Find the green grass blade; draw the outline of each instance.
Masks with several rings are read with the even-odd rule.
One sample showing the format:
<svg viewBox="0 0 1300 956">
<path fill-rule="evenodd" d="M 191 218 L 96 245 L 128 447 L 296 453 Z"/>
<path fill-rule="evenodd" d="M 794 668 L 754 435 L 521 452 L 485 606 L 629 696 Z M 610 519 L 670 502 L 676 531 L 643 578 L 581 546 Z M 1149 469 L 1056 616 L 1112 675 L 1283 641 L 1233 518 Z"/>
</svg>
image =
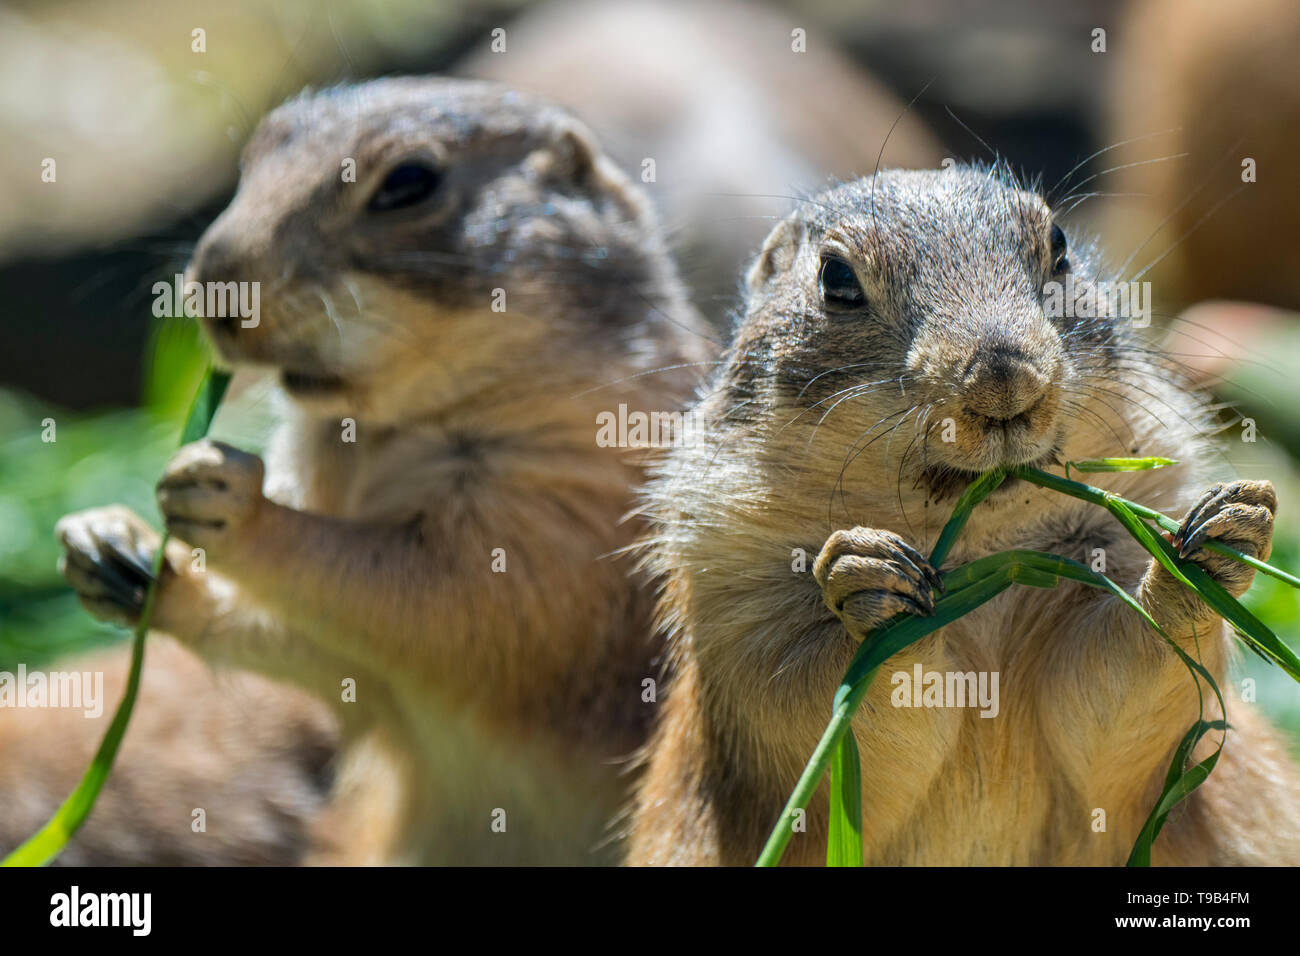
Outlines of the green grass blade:
<svg viewBox="0 0 1300 956">
<path fill-rule="evenodd" d="M 777 866 L 792 836 L 796 812 L 805 808 L 825 774 L 840 741 L 849 729 L 851 719 L 874 677 L 877 665 L 901 649 L 929 634 L 995 596 L 1011 584 L 1009 574 L 1005 570 L 989 572 L 982 580 L 966 585 L 961 596 L 946 592 L 936 603 L 934 616 L 919 619 L 907 614 L 897 616 L 873 632 L 859 649 L 836 695 L 832 717 L 780 815 L 756 863 L 760 867 Z M 985 568 L 997 564 L 986 560 Z"/>
<path fill-rule="evenodd" d="M 998 470 L 985 474 L 971 483 L 958 501 L 948 521 L 943 528 L 930 556 L 930 562 L 937 569 L 942 565 L 974 508 L 1003 483 L 1007 476 L 1006 471 Z"/>
<path fill-rule="evenodd" d="M 1202 716 L 1184 738 L 1185 747 L 1177 750 L 1156 805 L 1139 833 L 1126 865 L 1131 866 L 1149 866 L 1152 845 L 1171 809 L 1204 781 L 1216 764 L 1226 739 L 1222 737 L 1213 753 L 1197 766 L 1183 770 L 1191 751 L 1209 729 L 1227 729 L 1222 721 L 1206 722 Z M 1157 631 L 1193 675 L 1205 681 L 1216 697 L 1221 713 L 1226 713 L 1226 705 L 1216 681 L 1204 666 L 1185 652 L 1134 598 L 1111 580 L 1077 562 L 1062 558 L 1061 575 L 1106 589 L 1141 615 L 1153 629 Z M 1203 697 L 1200 703 L 1200 712 L 1204 713 Z M 1196 681 L 1197 690 L 1200 697 L 1200 682 Z"/>
<path fill-rule="evenodd" d="M 827 865 L 838 867 L 861 867 L 863 862 L 861 787 L 860 758 L 855 738 L 851 732 L 844 735 L 835 748 L 831 766 L 830 821 L 827 849 Z"/>
<path fill-rule="evenodd" d="M 1106 590 L 1141 615 L 1157 631 L 1194 676 L 1202 714 L 1177 747 L 1161 793 L 1130 854 L 1129 865 L 1149 865 L 1151 847 L 1171 809 L 1206 780 L 1216 764 L 1226 738 L 1226 722 L 1205 720 L 1201 680 L 1213 691 L 1222 713 L 1227 714 L 1222 695 L 1212 675 L 1173 640 L 1136 599 L 1109 579 L 1072 559 L 1033 551 L 1009 551 L 977 559 L 944 574 L 945 592 L 928 618 L 899 615 L 865 637 L 835 695 L 833 715 L 759 857 L 758 866 L 776 866 L 792 836 L 791 820 L 807 805 L 830 764 L 832 781 L 830 835 L 827 851 L 828 863 L 845 860 L 852 851 L 846 834 L 855 833 L 860 853 L 861 815 L 860 766 L 855 744 L 844 744 L 852 718 L 883 662 L 902 649 L 971 611 L 1015 583 L 1039 587 L 1055 587 L 1062 577 Z M 1148 519 L 1167 531 L 1177 530 L 1177 524 L 1160 513 L 1103 490 L 1028 467 L 1016 467 L 1009 474 L 1106 508 L 1175 579 L 1198 594 L 1234 627 L 1253 651 L 1278 665 L 1300 681 L 1300 662 L 1291 650 L 1194 562 L 1180 559 L 1173 547 L 1143 521 Z M 950 551 L 974 507 L 1000 485 L 1007 475 L 996 471 L 977 479 L 964 493 L 932 552 L 931 563 L 938 567 Z M 1177 463 L 1169 459 L 1096 459 L 1082 463 L 1097 471 L 1143 470 Z M 1212 541 L 1206 546 L 1297 586 L 1300 580 Z M 1225 732 L 1214 752 L 1195 766 L 1184 768 L 1194 748 L 1211 729 Z M 858 787 L 850 787 L 850 773 L 858 779 Z"/>
<path fill-rule="evenodd" d="M 88 817 L 110 772 L 129 722 L 138 692 L 143 660 L 145 638 L 153 612 L 158 582 L 161 577 L 166 539 L 165 534 L 155 557 L 152 583 L 147 592 L 140 620 L 134 631 L 130 670 L 124 696 L 97 751 L 81 781 L 48 822 L 36 833 L 0 862 L 2 866 L 42 866 L 53 860 Z M 211 370 L 204 376 L 182 431 L 182 446 L 206 434 L 229 382 L 229 374 Z"/>
<path fill-rule="evenodd" d="M 1095 472 L 1123 472 L 1155 469 L 1177 465 L 1177 460 L 1160 457 L 1146 457 L 1144 458 L 1105 458 L 1085 459 L 1066 463 L 1067 475 L 1070 468 L 1086 473 Z"/>
<path fill-rule="evenodd" d="M 1206 572 L 1193 562 L 1179 559 L 1174 548 L 1160 536 L 1152 533 L 1152 539 L 1171 561 L 1179 564 L 1182 577 L 1217 614 L 1229 622 L 1242 640 L 1258 653 L 1278 666 L 1295 680 L 1300 681 L 1300 658 L 1264 624 Z"/>
<path fill-rule="evenodd" d="M 1259 572 L 1284 582 L 1294 588 L 1300 589 L 1300 578 L 1230 547 L 1215 539 L 1206 539 L 1201 546 L 1250 566 Z M 1154 522 L 1163 530 L 1175 534 L 1180 527 L 1178 522 L 1150 509 L 1144 509 L 1125 499 L 1121 499 L 1136 514 Z"/>
<path fill-rule="evenodd" d="M 1176 749 L 1161 795 L 1139 834 L 1126 865 L 1130 867 L 1150 867 L 1152 846 L 1172 808 L 1208 778 L 1215 766 L 1222 750 L 1222 742 L 1209 757 L 1185 771 L 1185 765 L 1197 743 L 1211 729 L 1226 731 L 1228 725 L 1223 721 L 1206 721 L 1201 719 L 1190 728 Z"/>
<path fill-rule="evenodd" d="M 1013 584 L 1011 568 L 1015 559 L 1009 558 L 998 562 L 990 562 L 995 568 L 973 583 L 943 594 L 935 603 L 934 613 L 927 617 L 918 617 L 908 614 L 897 616 L 867 637 L 857 651 L 836 694 L 836 702 L 847 699 L 860 688 L 865 691 L 865 678 L 890 657 L 924 637 L 974 610 Z"/>
<path fill-rule="evenodd" d="M 214 369 L 208 369 L 202 379 L 184 423 L 179 444 L 183 446 L 205 437 L 210 429 L 211 424 L 228 388 L 231 377 L 230 373 Z"/>
<path fill-rule="evenodd" d="M 1154 522 L 1164 530 L 1174 534 L 1179 528 L 1178 522 L 1155 510 L 1092 486 L 1027 466 L 1016 466 L 1009 471 L 1012 476 L 1105 507 L 1107 500 L 1119 501 L 1137 516 Z M 1210 550 L 1251 566 L 1260 572 L 1282 581 L 1295 588 L 1300 589 L 1300 578 L 1212 539 L 1206 541 L 1203 546 Z"/>
<path fill-rule="evenodd" d="M 828 761 L 832 764 L 831 777 L 832 799 L 830 826 L 835 835 L 828 841 L 828 863 L 832 854 L 843 852 L 835 844 L 844 842 L 843 833 L 856 832 L 857 863 L 843 865 L 861 865 L 861 797 L 860 783 L 850 792 L 840 773 L 851 762 L 856 769 L 861 767 L 854 742 L 851 759 L 842 738 L 856 703 L 838 720 L 833 718 L 770 837 L 756 865 L 771 866 L 778 862 L 792 834 L 791 824 L 793 811 L 803 808 L 819 781 Z M 999 471 L 984 475 L 969 486 L 958 501 L 931 554 L 931 562 L 936 568 L 943 562 L 975 506 L 995 490 L 1005 479 L 1006 473 Z M 972 573 L 968 571 L 950 592 L 973 582 Z M 861 687 L 864 695 L 874 670 Z M 840 696 L 837 692 L 836 705 L 839 714 Z M 908 620 L 905 615 L 896 620 Z M 860 769 L 854 775 L 860 778 Z"/>
<path fill-rule="evenodd" d="M 1156 522 L 1163 530 L 1175 531 L 1179 525 L 1164 515 L 1102 490 L 1028 467 L 1018 467 L 1010 471 L 1014 476 L 1100 505 L 1110 511 L 1159 563 L 1184 585 L 1194 590 L 1222 617 L 1229 622 L 1251 649 L 1261 656 L 1280 667 L 1294 679 L 1300 682 L 1300 658 L 1265 625 L 1193 561 L 1179 558 L 1171 545 L 1137 518 L 1141 517 Z M 1207 542 L 1207 547 L 1295 586 L 1300 586 L 1300 579 L 1215 542 Z"/>
<path fill-rule="evenodd" d="M 864 639 L 836 693 L 834 715 L 790 797 L 757 862 L 758 866 L 776 866 L 793 833 L 790 823 L 796 811 L 805 808 L 850 727 L 851 720 L 883 662 L 906 647 L 981 606 L 1015 582 L 1042 587 L 1055 587 L 1058 578 L 1067 578 L 1109 591 L 1141 615 L 1165 640 L 1191 670 L 1209 684 L 1223 708 L 1221 693 L 1209 672 L 1174 643 L 1145 609 L 1128 593 L 1101 574 L 1072 559 L 1040 552 L 1021 550 L 1000 553 L 975 560 L 944 575 L 946 591 L 936 603 L 934 615 L 922 618 L 906 614 L 897 616 Z M 1152 815 L 1160 814 L 1161 824 L 1169 809 L 1203 781 L 1213 767 L 1223 743 L 1207 763 L 1204 775 L 1194 768 L 1168 782 Z M 853 823 L 836 816 L 850 813 L 855 805 L 860 808 L 860 788 L 853 794 L 839 786 L 832 769 L 832 805 L 831 830 L 838 835 Z M 1152 841 L 1159 830 L 1158 825 L 1142 830 Z M 832 851 L 828 844 L 828 861 Z"/>
</svg>

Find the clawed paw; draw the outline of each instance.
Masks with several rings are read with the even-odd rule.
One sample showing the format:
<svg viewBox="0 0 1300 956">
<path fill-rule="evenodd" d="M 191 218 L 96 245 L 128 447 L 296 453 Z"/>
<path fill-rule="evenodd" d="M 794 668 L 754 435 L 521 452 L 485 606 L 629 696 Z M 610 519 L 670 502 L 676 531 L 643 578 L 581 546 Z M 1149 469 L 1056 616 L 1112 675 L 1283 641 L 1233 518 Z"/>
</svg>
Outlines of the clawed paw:
<svg viewBox="0 0 1300 956">
<path fill-rule="evenodd" d="M 892 532 L 860 527 L 831 534 L 812 568 L 827 605 L 842 621 L 855 639 L 861 640 L 866 633 L 898 613 L 905 612 L 928 616 L 934 612 L 936 592 L 943 593 L 942 578 L 924 556 Z"/>
<path fill-rule="evenodd" d="M 208 438 L 185 446 L 171 460 L 157 489 L 157 499 L 167 531 L 189 544 L 210 551 L 221 551 L 253 517 L 263 500 L 262 488 L 264 465 L 258 457 Z"/>
<path fill-rule="evenodd" d="M 83 606 L 98 620 L 130 626 L 138 621 L 152 577 L 152 564 L 161 537 L 131 510 L 119 506 L 92 509 L 65 516 L 56 527 L 56 534 L 64 549 L 58 564 L 59 570 L 76 592 Z"/>
<path fill-rule="evenodd" d="M 1255 571 L 1249 566 L 1204 548 L 1206 541 L 1216 540 L 1251 557 L 1266 560 L 1270 554 L 1277 497 L 1271 481 L 1240 481 L 1214 484 L 1188 512 L 1172 540 L 1181 557 L 1189 558 L 1201 566 L 1235 596 L 1239 596 L 1249 587 Z"/>
</svg>

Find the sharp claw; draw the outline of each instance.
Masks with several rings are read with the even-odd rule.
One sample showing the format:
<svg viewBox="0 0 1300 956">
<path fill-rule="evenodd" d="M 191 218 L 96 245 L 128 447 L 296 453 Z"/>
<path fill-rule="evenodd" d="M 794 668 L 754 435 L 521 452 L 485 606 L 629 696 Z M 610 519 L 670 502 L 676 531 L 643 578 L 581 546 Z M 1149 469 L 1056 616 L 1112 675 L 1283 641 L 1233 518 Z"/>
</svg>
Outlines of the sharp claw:
<svg viewBox="0 0 1300 956">
<path fill-rule="evenodd" d="M 146 586 L 153 578 L 151 562 L 147 562 L 134 551 L 124 551 L 114 547 L 106 550 L 105 557 L 117 567 L 136 577 L 132 583 L 138 588 L 143 582 Z"/>
<path fill-rule="evenodd" d="M 929 561 L 914 548 L 905 542 L 900 542 L 899 556 L 923 578 L 936 588 L 943 592 L 943 584 L 942 579 L 937 570 L 933 568 Z"/>
<path fill-rule="evenodd" d="M 1190 554 L 1198 549 L 1206 536 L 1202 523 L 1189 530 L 1179 545 L 1179 556 L 1185 558 Z"/>
<path fill-rule="evenodd" d="M 101 580 L 111 591 L 119 593 L 127 592 L 134 589 L 134 584 L 118 568 L 114 566 L 110 559 L 101 552 L 96 561 L 95 571 Z"/>
<path fill-rule="evenodd" d="M 911 569 L 916 575 L 919 582 L 925 581 L 927 576 L 924 570 L 914 562 L 908 554 L 902 551 L 897 551 L 893 557 L 897 562 L 902 564 Z"/>
<path fill-rule="evenodd" d="M 940 573 L 927 563 L 928 575 L 932 585 L 936 589 L 942 594 L 946 592 L 946 586 Z"/>
<path fill-rule="evenodd" d="M 1185 558 L 1199 549 L 1205 541 L 1208 535 L 1204 528 L 1203 521 L 1196 529 L 1189 534 L 1183 543 L 1180 548 L 1180 557 Z"/>
<path fill-rule="evenodd" d="M 933 612 L 933 608 L 927 608 L 910 598 L 903 597 L 902 600 L 905 605 L 909 606 L 912 612 L 925 617 L 932 616 Z"/>
<path fill-rule="evenodd" d="M 1193 528 L 1201 523 L 1201 519 L 1214 502 L 1227 492 L 1227 486 L 1217 482 L 1195 503 L 1186 515 L 1178 532 L 1175 536 L 1175 545 L 1180 547 L 1190 535 Z"/>
</svg>

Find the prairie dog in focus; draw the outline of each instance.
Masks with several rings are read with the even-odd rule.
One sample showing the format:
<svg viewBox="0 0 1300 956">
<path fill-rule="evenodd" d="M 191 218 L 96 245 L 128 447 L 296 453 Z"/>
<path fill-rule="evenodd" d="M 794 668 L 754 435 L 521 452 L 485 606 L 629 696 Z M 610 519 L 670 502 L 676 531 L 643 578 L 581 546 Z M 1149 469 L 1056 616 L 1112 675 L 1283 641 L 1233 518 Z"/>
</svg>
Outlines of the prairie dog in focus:
<svg viewBox="0 0 1300 956">
<path fill-rule="evenodd" d="M 638 526 L 622 521 L 642 467 L 632 452 L 597 445 L 597 415 L 616 408 L 675 411 L 690 393 L 705 349 L 647 204 L 574 119 L 543 100 L 485 83 L 401 77 L 334 89 L 293 100 L 265 118 L 245 150 L 238 194 L 196 248 L 188 278 L 199 282 L 260 281 L 260 321 L 211 316 L 202 323 L 224 362 L 277 374 L 283 415 L 266 462 L 213 440 L 187 446 L 172 460 L 159 486 L 159 508 L 174 537 L 153 623 L 202 655 L 300 684 L 336 705 L 350 735 L 377 743 L 350 753 L 359 773 L 371 775 L 379 751 L 404 781 L 400 791 L 370 787 L 380 803 L 402 796 L 348 840 L 360 858 L 453 863 L 571 863 L 609 860 L 614 850 L 597 848 L 628 784 L 616 760 L 641 743 L 652 706 L 641 700 L 643 678 L 654 676 L 650 601 L 612 554 L 631 542 Z M 142 519 L 120 509 L 99 509 L 63 519 L 67 577 L 96 616 L 130 622 L 138 612 L 140 560 L 158 540 Z M 205 549 L 208 573 L 190 571 L 190 548 Z"/>
<path fill-rule="evenodd" d="M 1185 463 L 1160 471 L 1097 476 L 1099 485 L 1187 519 L 1175 543 L 1235 596 L 1247 590 L 1254 571 L 1200 547 L 1210 537 L 1266 560 L 1277 500 L 1268 481 L 1210 482 L 1206 407 L 1118 316 L 1052 318 L 1043 298 L 1050 280 L 1094 284 L 1103 276 L 1096 249 L 1070 242 L 1045 201 L 997 170 L 959 168 L 948 171 L 892 171 L 837 187 L 804 204 L 773 230 L 747 277 L 748 300 L 728 357 L 699 408 L 708 438 L 657 465 L 645 511 L 656 519 L 646 562 L 667 580 L 660 613 L 671 629 L 674 678 L 650 750 L 631 826 L 631 864 L 753 864 L 826 725 L 836 687 L 863 635 L 899 611 L 932 612 L 938 573 L 925 562 L 956 496 L 975 476 L 997 466 L 1115 455 L 1164 455 Z M 1198 714 L 1197 691 L 1184 665 L 1132 609 L 1107 592 L 1063 582 L 1056 589 L 1014 588 L 892 657 L 882 667 L 853 725 L 863 767 L 864 852 L 868 864 L 1123 864 L 1156 797 L 1176 745 Z M 1104 548 L 1106 571 L 1223 684 L 1231 646 L 1223 623 L 1152 560 L 1104 510 L 1050 491 L 1011 481 L 975 510 L 947 565 L 1016 547 L 1085 559 Z M 1172 815 L 1154 847 L 1157 864 L 1300 863 L 1300 837 L 1284 823 L 1300 812 L 1300 785 L 1283 749 L 1247 704 L 1229 704 L 1232 730 L 1216 773 Z M 893 676 L 922 672 L 998 674 L 1001 700 L 992 719 L 973 707 L 895 707 Z M 827 806 L 823 787 L 786 852 L 787 863 L 825 861 Z M 1104 833 L 1093 828 L 1097 808 L 1105 811 Z"/>
</svg>

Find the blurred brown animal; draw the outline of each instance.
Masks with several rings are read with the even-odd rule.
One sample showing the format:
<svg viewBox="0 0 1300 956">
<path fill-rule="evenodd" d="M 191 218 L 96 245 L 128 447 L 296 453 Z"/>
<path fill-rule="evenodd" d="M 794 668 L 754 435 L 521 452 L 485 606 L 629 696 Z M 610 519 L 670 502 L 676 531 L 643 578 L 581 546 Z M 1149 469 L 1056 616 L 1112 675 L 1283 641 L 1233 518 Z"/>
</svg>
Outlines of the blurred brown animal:
<svg viewBox="0 0 1300 956">
<path fill-rule="evenodd" d="M 460 64 L 456 71 L 536 91 L 568 106 L 598 133 L 608 152 L 624 168 L 643 173 L 645 160 L 654 160 L 654 181 L 644 186 L 659 207 L 697 305 L 716 323 L 725 326 L 741 295 L 735 278 L 791 195 L 820 189 L 829 178 L 849 178 L 871 172 L 883 148 L 885 166 L 938 166 L 944 154 L 934 136 L 891 92 L 837 49 L 834 35 L 806 29 L 806 53 L 794 52 L 792 31 L 810 24 L 766 4 L 723 0 L 575 0 L 541 5 L 508 25 L 506 53 L 481 52 Z"/>
<path fill-rule="evenodd" d="M 190 444 L 172 460 L 159 486 L 159 505 L 172 535 L 153 624 L 207 658 L 299 684 L 333 704 L 353 745 L 343 759 L 341 803 L 325 824 L 349 860 L 466 863 L 594 863 L 613 859 L 604 829 L 628 787 L 617 761 L 641 743 L 652 708 L 641 700 L 641 680 L 654 674 L 650 599 L 611 555 L 634 539 L 637 523 L 622 521 L 645 454 L 597 444 L 598 414 L 620 407 L 669 412 L 683 404 L 708 350 L 645 200 L 572 117 L 547 101 L 490 83 L 397 77 L 329 90 L 292 101 L 266 117 L 246 149 L 239 193 L 200 241 L 189 271 L 195 282 L 260 281 L 260 322 L 210 315 L 203 324 L 225 362 L 277 375 L 283 414 L 267 461 L 215 441 Z M 127 623 L 137 618 L 156 535 L 141 518 L 119 507 L 71 515 L 60 524 L 67 576 L 93 614 Z M 205 549 L 207 572 L 192 570 L 192 547 Z"/>
</svg>

